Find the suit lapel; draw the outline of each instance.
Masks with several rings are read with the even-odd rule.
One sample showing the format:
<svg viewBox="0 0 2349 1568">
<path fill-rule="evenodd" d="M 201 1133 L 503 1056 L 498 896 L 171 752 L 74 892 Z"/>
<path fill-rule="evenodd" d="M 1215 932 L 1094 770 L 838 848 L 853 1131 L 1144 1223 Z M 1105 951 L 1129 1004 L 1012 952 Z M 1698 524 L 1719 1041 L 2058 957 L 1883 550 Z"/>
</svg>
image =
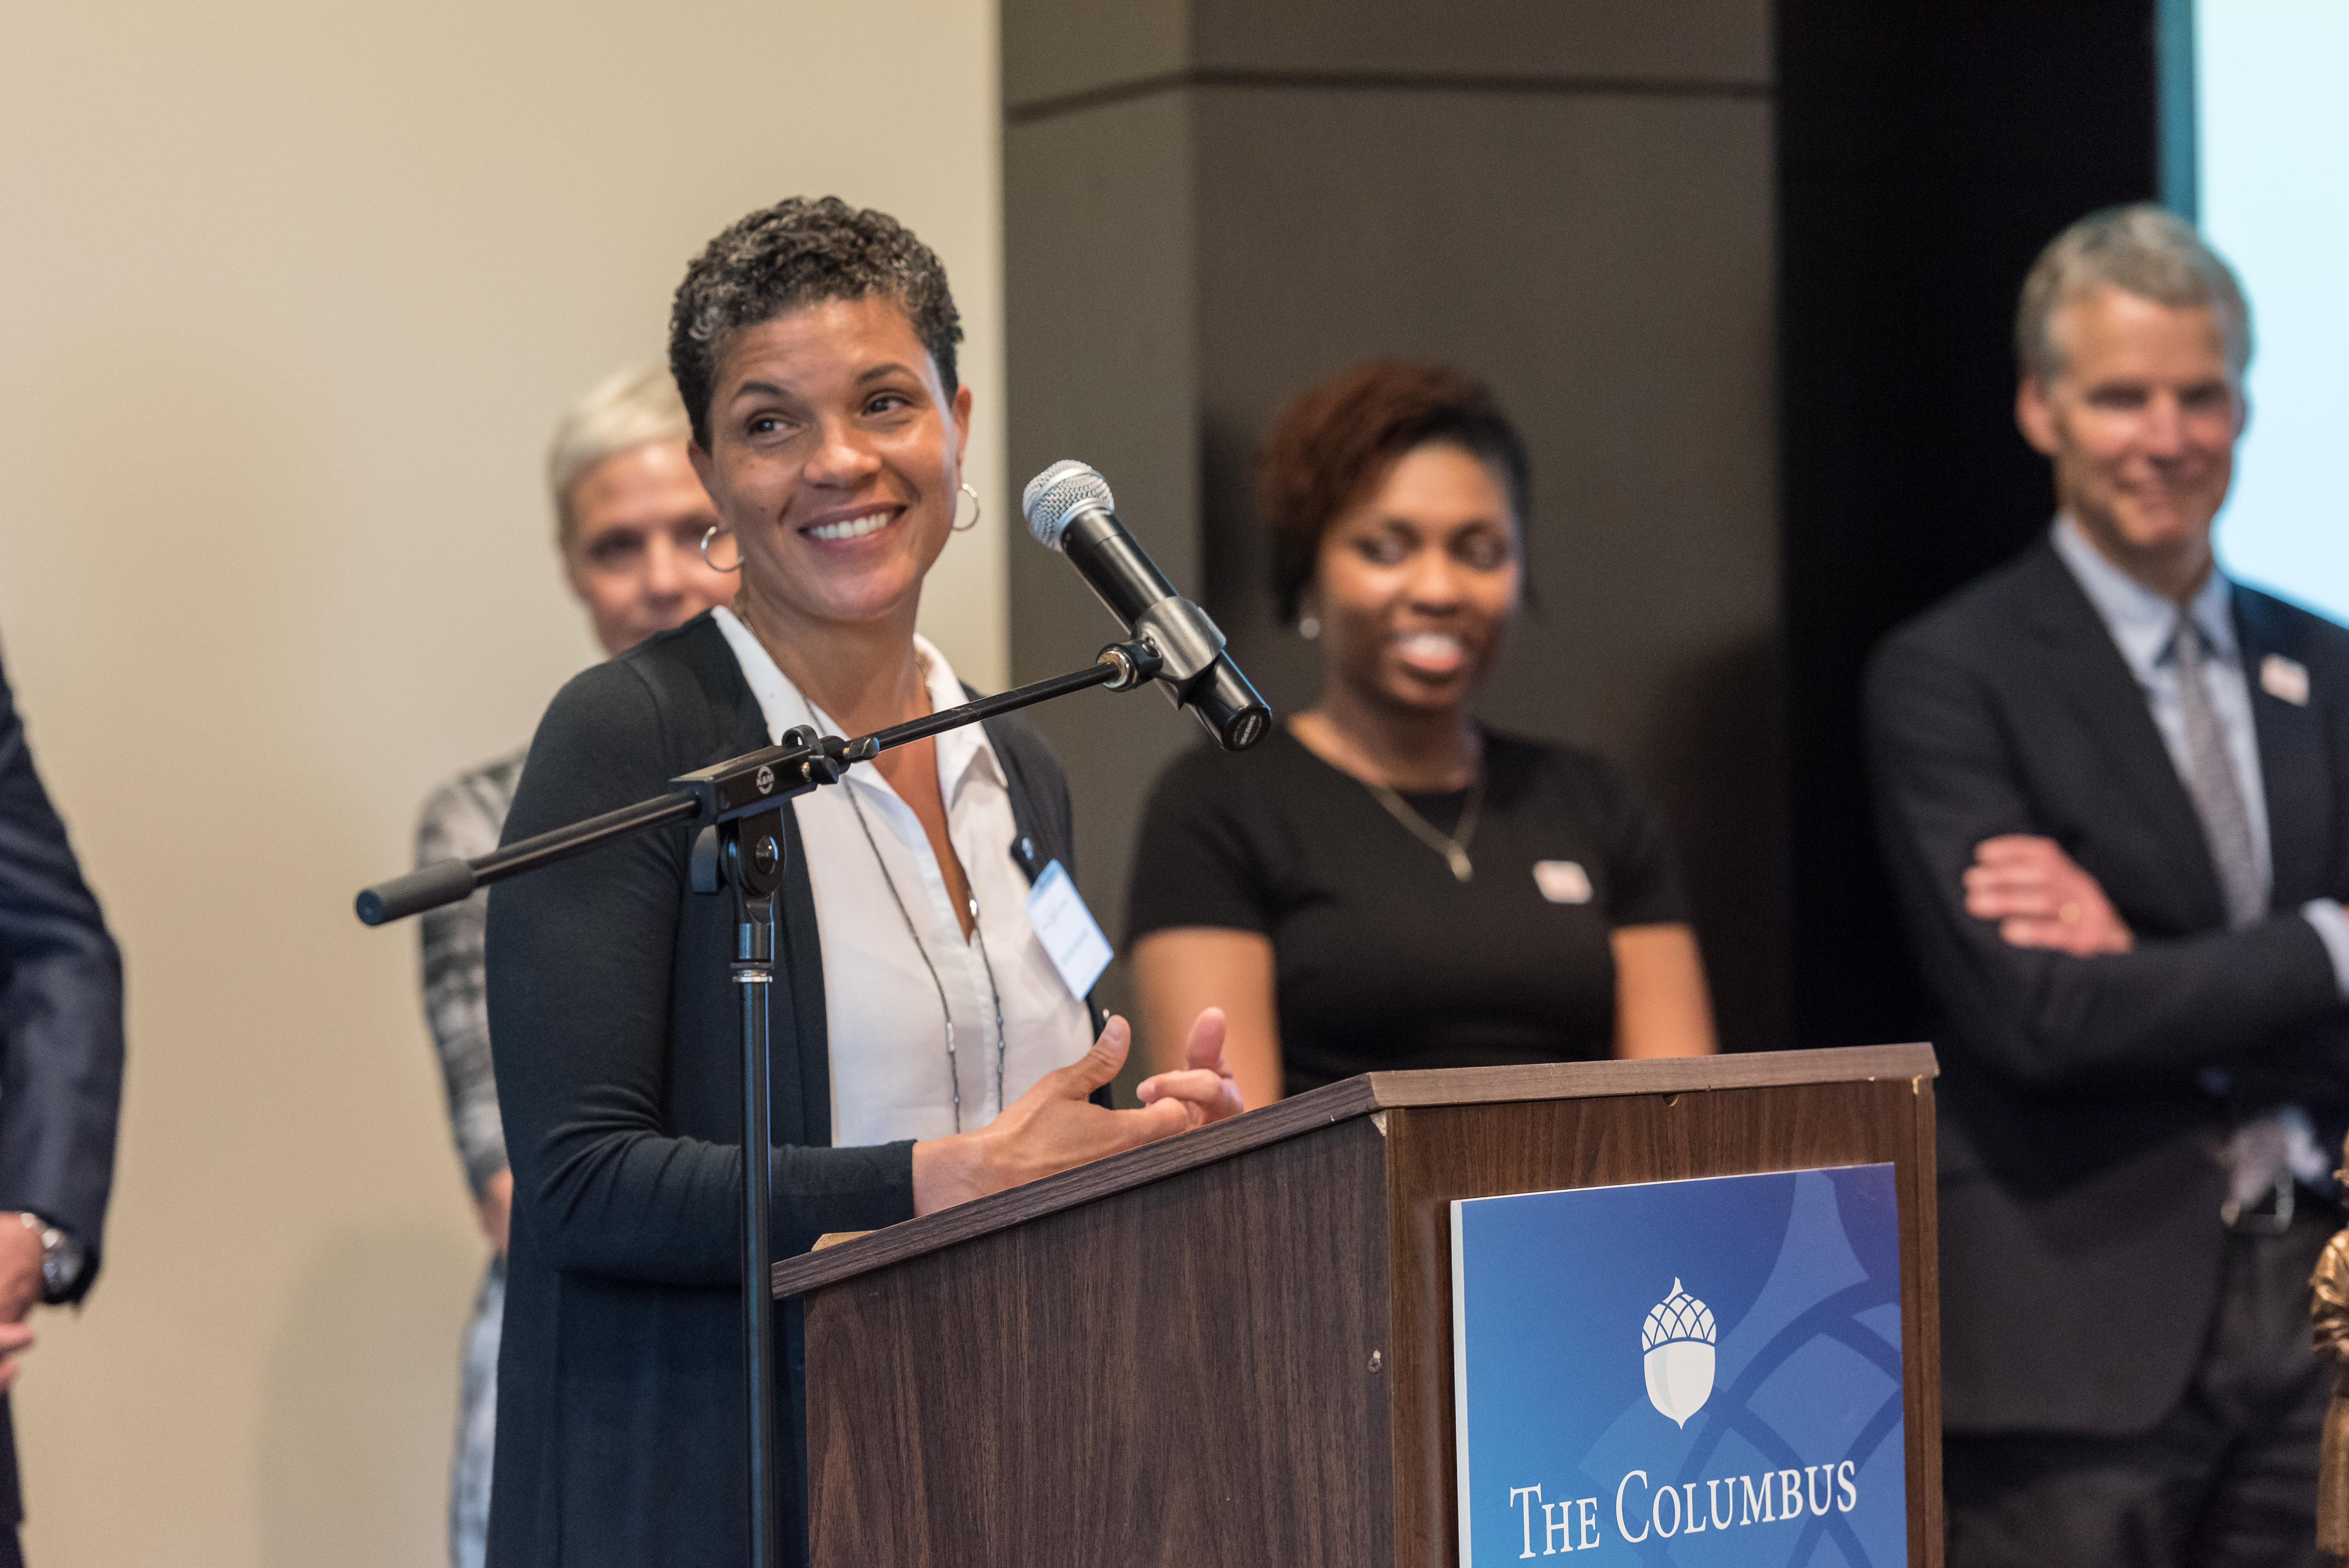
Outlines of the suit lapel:
<svg viewBox="0 0 2349 1568">
<path fill-rule="evenodd" d="M 2043 542 L 2026 561 L 2023 583 L 2026 622 L 2046 647 L 2043 668 L 2109 765 L 2109 775 L 2171 851 L 2167 860 L 2179 880 L 2191 926 L 2224 926 L 2224 901 L 2204 830 L 2142 691 L 2103 620 L 2051 544 Z"/>
<path fill-rule="evenodd" d="M 2264 690 L 2261 676 L 2264 660 L 2274 655 L 2305 665 L 2305 654 L 2287 617 L 2273 603 L 2238 587 L 2232 599 L 2259 753 L 2269 823 L 2272 872 L 2271 909 L 2290 909 L 2324 893 L 2333 824 L 2331 805 L 2334 795 L 2323 739 L 2320 701 L 2333 694 L 2313 692 L 2307 704 L 2292 704 Z"/>
</svg>

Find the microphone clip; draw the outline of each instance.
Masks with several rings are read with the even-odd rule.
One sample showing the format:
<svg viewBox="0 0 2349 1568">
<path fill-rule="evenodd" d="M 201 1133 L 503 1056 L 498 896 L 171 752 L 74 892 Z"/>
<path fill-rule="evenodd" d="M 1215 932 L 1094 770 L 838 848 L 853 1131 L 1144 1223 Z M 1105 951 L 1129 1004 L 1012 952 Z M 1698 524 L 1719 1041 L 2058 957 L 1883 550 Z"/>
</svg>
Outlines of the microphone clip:
<svg viewBox="0 0 2349 1568">
<path fill-rule="evenodd" d="M 1155 646 L 1164 663 L 1163 675 L 1179 686 L 1186 686 L 1222 656 L 1226 643 L 1224 634 L 1203 608 L 1176 593 L 1152 603 L 1134 618 L 1132 628 L 1137 640 L 1144 640 Z"/>
</svg>

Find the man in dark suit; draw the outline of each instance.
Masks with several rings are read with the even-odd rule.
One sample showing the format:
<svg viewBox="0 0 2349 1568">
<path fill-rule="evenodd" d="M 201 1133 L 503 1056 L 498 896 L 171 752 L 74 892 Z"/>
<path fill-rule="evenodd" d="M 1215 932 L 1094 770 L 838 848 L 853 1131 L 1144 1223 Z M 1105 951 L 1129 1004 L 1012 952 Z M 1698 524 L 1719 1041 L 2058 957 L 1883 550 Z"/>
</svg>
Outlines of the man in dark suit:
<svg viewBox="0 0 2349 1568">
<path fill-rule="evenodd" d="M 0 1568 L 21 1563 L 18 1529 L 23 1511 L 5 1393 L 19 1369 L 15 1357 L 33 1343 L 26 1319 L 35 1304 L 78 1301 L 97 1274 L 101 1228 L 111 1180 L 123 1054 L 120 965 L 118 954 L 33 765 L 5 674 L 0 674 Z"/>
<path fill-rule="evenodd" d="M 2306 1279 L 2325 1235 L 2339 1223 L 2323 1151 L 2349 1120 L 2349 632 L 2218 573 L 2209 541 L 2244 420 L 2249 314 L 2228 267 L 2174 216 L 2138 206 L 2091 215 L 2052 242 L 2025 284 L 2018 324 L 2018 424 L 2053 465 L 2060 515 L 2045 540 L 1889 636 L 1870 669 L 1868 708 L 1879 826 L 1915 952 L 1941 1011 L 1940 1203 L 1946 1473 L 1951 1565 L 2313 1563 L 2314 1466 L 2327 1381 L 2309 1352 Z"/>
</svg>

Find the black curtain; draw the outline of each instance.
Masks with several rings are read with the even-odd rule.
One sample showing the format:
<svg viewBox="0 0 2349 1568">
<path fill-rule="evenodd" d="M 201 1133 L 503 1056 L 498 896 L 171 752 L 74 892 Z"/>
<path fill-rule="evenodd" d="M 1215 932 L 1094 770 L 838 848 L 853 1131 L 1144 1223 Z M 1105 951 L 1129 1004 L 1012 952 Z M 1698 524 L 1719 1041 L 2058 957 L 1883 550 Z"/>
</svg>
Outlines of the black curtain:
<svg viewBox="0 0 2349 1568">
<path fill-rule="evenodd" d="M 1778 15 L 1784 604 L 1793 1045 L 1826 1046 L 1920 1037 L 1927 1021 L 1875 847 L 1863 762 L 1858 694 L 1865 657 L 1889 628 L 2024 546 L 2053 515 L 2048 470 L 2013 429 L 2012 319 L 2020 283 L 2035 253 L 2067 222 L 2101 205 L 2155 198 L 2159 180 L 2155 0 L 1930 5 L 1901 0 L 1781 0 Z"/>
</svg>

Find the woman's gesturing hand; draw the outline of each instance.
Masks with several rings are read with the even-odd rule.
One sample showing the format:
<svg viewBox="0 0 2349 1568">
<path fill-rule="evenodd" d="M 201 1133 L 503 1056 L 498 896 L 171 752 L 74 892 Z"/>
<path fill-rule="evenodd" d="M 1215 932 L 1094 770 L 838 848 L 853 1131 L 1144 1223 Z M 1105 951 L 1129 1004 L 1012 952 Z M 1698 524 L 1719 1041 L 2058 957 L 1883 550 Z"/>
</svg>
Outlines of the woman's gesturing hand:
<svg viewBox="0 0 2349 1568">
<path fill-rule="evenodd" d="M 1199 1013 L 1191 1028 L 1185 1048 L 1187 1068 L 1157 1073 L 1138 1086 L 1138 1099 L 1149 1108 L 1172 1102 L 1183 1105 L 1190 1126 L 1196 1127 L 1238 1115 L 1245 1109 L 1243 1094 L 1223 1053 L 1227 1031 L 1224 1010 L 1210 1006 Z"/>
<path fill-rule="evenodd" d="M 1046 1075 L 984 1129 L 916 1143 L 911 1167 L 916 1213 L 924 1214 L 1171 1136 L 1194 1124 L 1184 1101 L 1170 1097 L 1136 1110 L 1107 1109 L 1089 1102 L 1092 1093 L 1113 1080 L 1128 1055 L 1132 1031 L 1123 1018 L 1113 1016 L 1094 1045 L 1078 1061 Z"/>
</svg>

